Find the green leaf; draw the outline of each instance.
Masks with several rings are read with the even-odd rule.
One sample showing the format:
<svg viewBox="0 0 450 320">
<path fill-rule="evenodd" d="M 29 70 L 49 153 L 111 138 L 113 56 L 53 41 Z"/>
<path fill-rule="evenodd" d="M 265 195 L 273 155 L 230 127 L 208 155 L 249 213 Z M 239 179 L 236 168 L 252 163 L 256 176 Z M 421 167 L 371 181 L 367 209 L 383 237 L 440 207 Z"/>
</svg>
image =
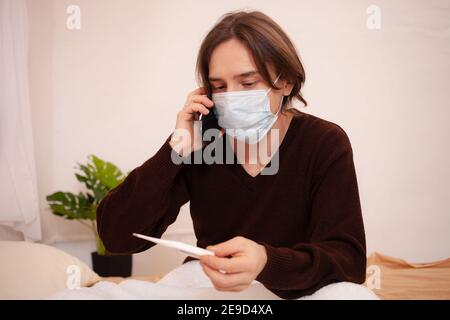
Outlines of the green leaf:
<svg viewBox="0 0 450 320">
<path fill-rule="evenodd" d="M 52 211 L 56 215 L 64 217 L 67 219 L 81 219 L 96 220 L 96 207 L 93 202 L 93 198 L 85 195 L 81 191 L 78 195 L 68 192 L 62 192 L 60 191 L 47 196 L 47 200 Z"/>
<path fill-rule="evenodd" d="M 97 205 L 107 193 L 121 183 L 126 178 L 123 174 L 114 164 L 105 161 L 94 155 L 88 155 L 89 162 L 85 165 L 78 163 L 79 167 L 78 168 L 82 174 L 76 174 L 77 180 L 85 184 L 86 188 L 92 191 L 97 203 Z"/>
<path fill-rule="evenodd" d="M 124 177 L 122 171 L 113 164 L 109 162 L 104 161 L 94 155 L 89 156 L 95 167 L 94 176 L 99 179 L 100 183 L 105 186 L 110 190 L 116 187 Z"/>
<path fill-rule="evenodd" d="M 79 182 L 86 183 L 87 179 L 86 177 L 79 174 L 75 174 L 76 177 Z"/>
</svg>

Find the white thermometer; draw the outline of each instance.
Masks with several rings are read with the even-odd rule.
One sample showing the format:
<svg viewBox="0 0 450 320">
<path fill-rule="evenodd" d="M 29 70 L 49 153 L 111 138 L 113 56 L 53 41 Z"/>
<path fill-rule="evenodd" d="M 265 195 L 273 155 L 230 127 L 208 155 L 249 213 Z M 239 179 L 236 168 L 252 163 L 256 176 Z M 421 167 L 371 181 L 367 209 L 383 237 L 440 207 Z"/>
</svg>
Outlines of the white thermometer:
<svg viewBox="0 0 450 320">
<path fill-rule="evenodd" d="M 158 244 L 178 250 L 190 256 L 197 258 L 204 255 L 214 255 L 214 252 L 194 246 L 184 243 L 176 241 L 157 238 L 143 235 L 137 233 L 133 233 L 133 236 L 152 242 Z"/>
</svg>

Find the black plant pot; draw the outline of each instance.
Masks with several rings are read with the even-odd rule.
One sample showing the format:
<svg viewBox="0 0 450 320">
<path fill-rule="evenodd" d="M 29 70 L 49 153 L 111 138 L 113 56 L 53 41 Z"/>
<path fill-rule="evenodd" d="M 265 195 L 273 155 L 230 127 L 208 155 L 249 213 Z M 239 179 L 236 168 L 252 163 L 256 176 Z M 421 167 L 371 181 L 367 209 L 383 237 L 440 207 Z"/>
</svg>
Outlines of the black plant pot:
<svg viewBox="0 0 450 320">
<path fill-rule="evenodd" d="M 131 276 L 132 268 L 132 255 L 100 255 L 96 252 L 92 252 L 91 254 L 93 266 L 94 271 L 101 276 L 105 277 L 110 276 L 128 277 Z"/>
</svg>

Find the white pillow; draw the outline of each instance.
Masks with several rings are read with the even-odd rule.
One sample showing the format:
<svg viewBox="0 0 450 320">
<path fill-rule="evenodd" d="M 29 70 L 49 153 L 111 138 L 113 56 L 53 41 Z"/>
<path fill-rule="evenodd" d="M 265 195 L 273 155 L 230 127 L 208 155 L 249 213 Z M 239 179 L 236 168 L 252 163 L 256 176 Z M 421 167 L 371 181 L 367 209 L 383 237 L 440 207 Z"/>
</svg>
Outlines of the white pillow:
<svg viewBox="0 0 450 320">
<path fill-rule="evenodd" d="M 102 279 L 85 264 L 78 259 L 56 248 L 42 244 L 33 243 L 18 241 L 0 241 L 0 299 L 44 299 L 54 293 L 63 289 L 89 286 Z"/>
</svg>

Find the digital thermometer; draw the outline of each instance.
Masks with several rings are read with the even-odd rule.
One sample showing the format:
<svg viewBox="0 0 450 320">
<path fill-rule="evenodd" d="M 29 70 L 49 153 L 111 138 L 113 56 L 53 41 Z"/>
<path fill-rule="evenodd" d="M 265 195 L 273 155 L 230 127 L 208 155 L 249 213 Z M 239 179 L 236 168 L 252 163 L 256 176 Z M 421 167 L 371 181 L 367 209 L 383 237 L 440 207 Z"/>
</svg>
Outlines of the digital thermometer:
<svg viewBox="0 0 450 320">
<path fill-rule="evenodd" d="M 178 250 L 190 256 L 197 258 L 204 255 L 214 255 L 214 252 L 181 242 L 170 240 L 168 240 L 147 236 L 133 232 L 133 236 L 152 242 L 158 244 Z"/>
</svg>

